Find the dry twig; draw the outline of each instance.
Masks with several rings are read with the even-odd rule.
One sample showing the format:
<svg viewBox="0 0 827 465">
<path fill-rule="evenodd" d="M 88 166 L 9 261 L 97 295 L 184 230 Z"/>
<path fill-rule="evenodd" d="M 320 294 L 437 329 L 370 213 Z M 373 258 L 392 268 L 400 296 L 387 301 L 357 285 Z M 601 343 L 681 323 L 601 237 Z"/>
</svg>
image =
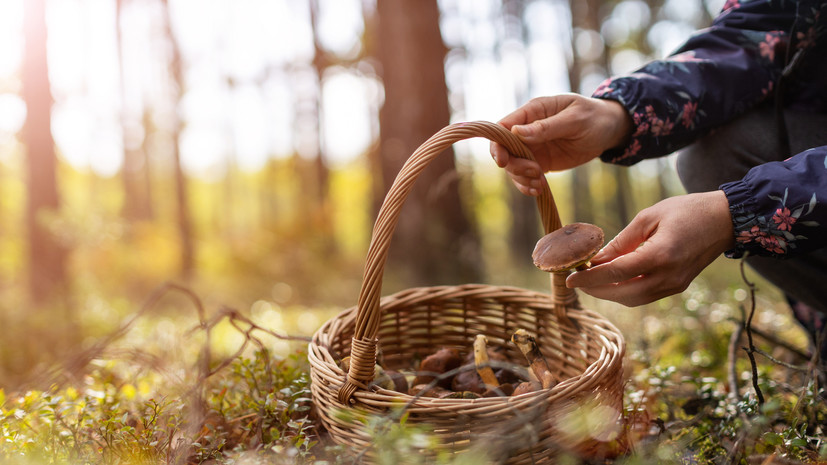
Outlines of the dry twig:
<svg viewBox="0 0 827 465">
<path fill-rule="evenodd" d="M 737 400 L 740 396 L 739 392 L 738 375 L 736 367 L 737 357 L 737 349 L 744 331 L 744 322 L 739 322 L 731 336 L 728 348 L 728 375 L 729 397 L 733 400 Z"/>
<path fill-rule="evenodd" d="M 750 361 L 752 374 L 752 384 L 756 394 L 759 406 L 764 404 L 764 398 L 758 382 L 758 375 L 757 364 L 754 357 L 755 349 L 753 341 L 751 324 L 754 316 L 756 307 L 755 298 L 755 285 L 747 279 L 745 272 L 745 257 L 740 263 L 740 271 L 742 279 L 748 287 L 750 300 L 750 311 L 745 320 L 744 328 L 746 332 L 748 341 L 748 347 L 743 349 L 747 352 Z M 745 309 L 741 305 L 742 317 L 744 317 Z"/>
</svg>

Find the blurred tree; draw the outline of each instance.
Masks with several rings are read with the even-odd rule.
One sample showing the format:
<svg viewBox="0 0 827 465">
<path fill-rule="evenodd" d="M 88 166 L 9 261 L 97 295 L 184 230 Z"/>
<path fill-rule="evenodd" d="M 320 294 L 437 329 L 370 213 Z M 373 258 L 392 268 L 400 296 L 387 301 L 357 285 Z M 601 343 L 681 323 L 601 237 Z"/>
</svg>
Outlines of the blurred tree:
<svg viewBox="0 0 827 465">
<path fill-rule="evenodd" d="M 418 146 L 449 123 L 450 117 L 444 68 L 446 49 L 441 37 L 439 25 L 440 13 L 436 0 L 417 2 L 398 0 L 378 0 L 377 5 L 377 48 L 385 94 L 384 104 L 380 112 L 380 141 L 379 160 L 374 160 L 374 166 L 381 166 L 381 193 L 387 192 L 404 162 Z M 435 159 L 421 175 L 402 211 L 390 250 L 389 269 L 400 272 L 406 281 L 418 284 L 449 283 L 479 281 L 481 274 L 480 246 L 476 229 L 464 208 L 460 193 L 460 177 L 455 164 L 453 150 L 449 149 Z"/>
<path fill-rule="evenodd" d="M 519 260 L 523 260 L 532 254 L 534 247 L 542 232 L 536 203 L 533 199 L 522 194 L 517 189 L 508 187 L 508 201 L 512 219 L 509 228 L 508 244 L 511 249 L 511 255 Z M 523 21 L 527 0 L 503 0 L 503 8 L 506 19 L 506 34 L 505 39 L 513 39 L 524 43 L 528 43 L 527 30 Z M 529 97 L 527 90 L 531 88 L 531 82 L 527 82 L 523 92 L 515 96 L 517 102 L 526 102 Z"/>
<path fill-rule="evenodd" d="M 628 168 L 610 164 L 602 164 L 602 168 L 616 181 L 613 191 L 607 192 L 609 197 L 606 201 L 607 211 L 605 215 L 605 225 L 612 233 L 617 232 L 628 224 L 631 218 L 629 211 L 635 207 L 631 205 L 633 200 Z M 587 6 L 583 15 L 582 25 L 589 33 L 600 34 L 606 14 L 612 2 L 601 0 L 588 0 L 579 5 L 580 7 Z M 601 52 L 595 62 L 606 78 L 611 74 L 610 57 L 610 48 L 605 40 L 601 40 Z M 590 93 L 595 89 L 584 89 Z"/>
<path fill-rule="evenodd" d="M 573 216 L 574 220 L 579 222 L 594 223 L 598 222 L 594 213 L 595 204 L 589 187 L 592 176 L 592 167 L 589 163 L 572 169 L 571 192 L 571 197 Z M 584 2 L 580 0 L 569 0 L 569 7 L 571 15 L 572 27 L 571 59 L 568 69 L 570 87 L 573 92 L 582 92 L 581 85 L 581 79 L 584 67 L 576 45 L 577 35 L 589 7 L 589 3 L 594 1 Z"/>
<path fill-rule="evenodd" d="M 27 109 L 22 135 L 27 151 L 27 194 L 26 223 L 29 236 L 29 288 L 31 296 L 36 302 L 45 302 L 58 296 L 64 289 L 66 282 L 66 272 L 65 267 L 66 251 L 45 222 L 49 214 L 56 214 L 60 207 L 56 176 L 57 162 L 51 128 L 51 118 L 52 96 L 50 88 L 46 46 L 47 33 L 45 15 L 45 0 L 27 0 L 24 4 L 25 55 L 22 72 L 22 93 Z"/>
<path fill-rule="evenodd" d="M 613 235 L 631 221 L 631 212 L 636 210 L 634 204 L 629 169 L 603 163 L 599 167 L 586 165 L 575 169 L 573 181 L 573 197 L 575 201 L 575 216 L 578 221 L 595 222 L 600 223 L 609 235 Z M 569 73 L 573 90 L 589 95 L 594 89 L 582 89 L 582 78 L 587 74 L 598 74 L 602 79 L 612 75 L 611 58 L 615 50 L 602 36 L 603 25 L 615 5 L 622 2 L 601 0 L 570 1 L 573 33 L 573 65 Z M 615 182 L 610 189 L 603 189 L 602 193 L 604 197 L 598 205 L 594 203 L 589 185 L 596 173 L 595 169 L 601 170 Z M 639 50 L 643 44 L 632 42 L 622 46 Z M 603 213 L 596 217 L 593 210 L 599 205 L 603 208 Z M 652 8 L 655 3 L 662 3 L 662 0 L 649 0 L 648 6 Z"/>
<path fill-rule="evenodd" d="M 122 209 L 123 216 L 129 220 L 150 220 L 153 215 L 151 200 L 151 185 L 149 181 L 149 159 L 143 143 L 138 144 L 138 139 L 145 140 L 146 127 L 143 123 L 145 118 L 143 114 L 137 121 L 134 115 L 129 115 L 127 105 L 127 94 L 123 51 L 123 36 L 122 32 L 124 12 L 124 0 L 116 0 L 116 28 L 117 52 L 120 75 L 120 92 L 121 100 L 120 119 L 122 134 L 124 154 L 124 159 L 122 171 L 122 178 L 124 190 L 124 201 Z"/>
<path fill-rule="evenodd" d="M 320 232 L 323 246 L 327 253 L 332 253 L 335 249 L 333 226 L 331 218 L 333 212 L 330 206 L 329 189 L 330 175 L 321 143 L 321 130 L 320 126 L 322 114 L 322 89 L 325 72 L 335 61 L 322 47 L 319 35 L 319 0 L 309 0 L 310 20 L 314 48 L 313 67 L 318 85 L 315 101 L 312 107 L 315 112 L 312 119 L 315 123 L 315 131 L 319 140 L 317 147 L 317 152 L 313 158 L 314 181 L 312 188 L 314 204 L 312 210 L 315 229 Z"/>
<path fill-rule="evenodd" d="M 192 223 L 190 212 L 187 182 L 181 162 L 180 149 L 180 140 L 182 125 L 178 111 L 173 111 L 172 134 L 173 142 L 172 146 L 173 164 L 175 176 L 175 197 L 178 208 L 177 222 L 181 249 L 181 276 L 184 280 L 188 280 L 193 276 L 195 268 L 195 252 L 193 240 Z M 180 48 L 172 29 L 171 18 L 168 0 L 161 0 L 163 4 L 164 28 L 170 47 L 171 56 L 169 65 L 173 82 L 174 106 L 178 110 L 184 87 L 184 83 Z"/>
</svg>

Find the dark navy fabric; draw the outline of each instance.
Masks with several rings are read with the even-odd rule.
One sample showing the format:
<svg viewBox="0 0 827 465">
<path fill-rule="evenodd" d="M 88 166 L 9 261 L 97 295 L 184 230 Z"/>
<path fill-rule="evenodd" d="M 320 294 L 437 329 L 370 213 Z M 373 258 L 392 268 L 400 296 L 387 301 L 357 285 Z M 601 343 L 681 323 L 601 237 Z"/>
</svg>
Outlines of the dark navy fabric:
<svg viewBox="0 0 827 465">
<path fill-rule="evenodd" d="M 602 161 L 629 166 L 643 159 L 667 155 L 697 140 L 721 125 L 768 101 L 779 100 L 783 107 L 810 112 L 827 113 L 827 0 L 759 0 L 735 1 L 729 0 L 710 28 L 699 31 L 670 57 L 652 62 L 632 74 L 607 80 L 594 93 L 593 97 L 615 100 L 625 106 L 634 122 L 634 132 L 626 146 L 610 150 L 601 156 Z M 737 245 L 727 256 L 738 257 L 746 253 L 789 258 L 827 245 L 827 147 L 822 145 L 790 157 L 784 162 L 767 163 L 754 168 L 741 180 L 720 186 L 729 199 Z M 784 154 L 780 160 L 794 154 Z"/>
</svg>

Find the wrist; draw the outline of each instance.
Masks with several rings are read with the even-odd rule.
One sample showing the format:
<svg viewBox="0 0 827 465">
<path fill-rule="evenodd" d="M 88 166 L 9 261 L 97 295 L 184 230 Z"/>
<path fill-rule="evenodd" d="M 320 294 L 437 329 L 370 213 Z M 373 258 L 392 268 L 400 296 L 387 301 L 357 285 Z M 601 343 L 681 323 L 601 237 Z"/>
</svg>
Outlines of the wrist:
<svg viewBox="0 0 827 465">
<path fill-rule="evenodd" d="M 706 208 L 705 209 L 707 213 L 715 222 L 719 227 L 715 228 L 716 233 L 713 239 L 716 248 L 723 252 L 734 247 L 735 242 L 734 233 L 734 228 L 729 207 L 729 202 L 723 190 L 717 190 L 700 194 L 705 197 Z"/>
<path fill-rule="evenodd" d="M 633 122 L 631 117 L 624 106 L 617 101 L 606 99 L 595 99 L 599 101 L 604 108 L 606 134 L 608 134 L 605 150 L 620 147 L 627 145 L 633 130 Z"/>
</svg>

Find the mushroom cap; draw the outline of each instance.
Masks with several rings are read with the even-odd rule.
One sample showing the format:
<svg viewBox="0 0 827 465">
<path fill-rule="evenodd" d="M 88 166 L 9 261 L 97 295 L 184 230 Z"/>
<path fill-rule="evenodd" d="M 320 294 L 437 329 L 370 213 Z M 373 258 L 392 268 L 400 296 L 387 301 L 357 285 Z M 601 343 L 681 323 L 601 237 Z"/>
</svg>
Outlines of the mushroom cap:
<svg viewBox="0 0 827 465">
<path fill-rule="evenodd" d="M 572 223 L 546 235 L 538 241 L 532 255 L 535 265 L 542 270 L 551 272 L 568 270 L 585 263 L 600 250 L 604 241 L 604 234 L 601 228 L 587 223 Z"/>
</svg>

